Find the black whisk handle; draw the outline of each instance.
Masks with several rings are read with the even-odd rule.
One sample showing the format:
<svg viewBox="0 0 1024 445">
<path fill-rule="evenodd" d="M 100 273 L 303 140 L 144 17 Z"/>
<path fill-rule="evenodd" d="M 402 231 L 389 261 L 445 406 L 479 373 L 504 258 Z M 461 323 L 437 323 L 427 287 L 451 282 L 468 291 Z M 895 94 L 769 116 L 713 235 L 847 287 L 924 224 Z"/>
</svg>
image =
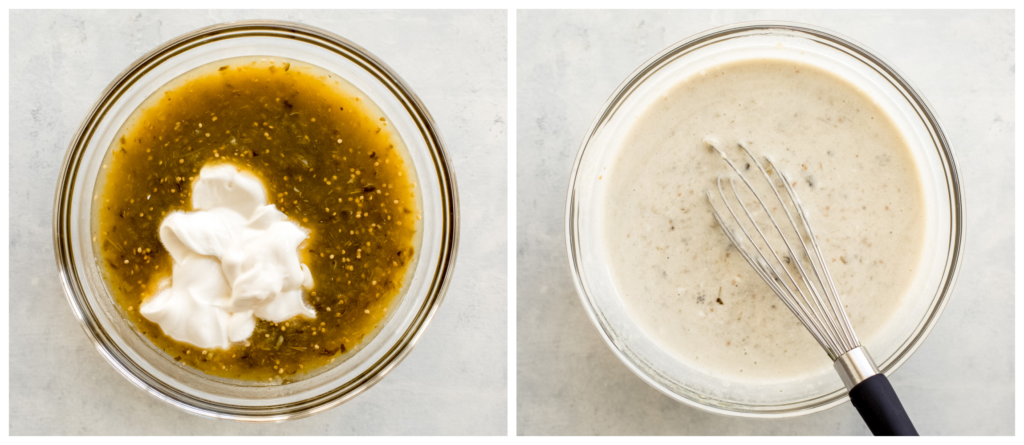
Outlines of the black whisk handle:
<svg viewBox="0 0 1024 445">
<path fill-rule="evenodd" d="M 918 434 L 889 381 L 884 374 L 876 374 L 859 383 L 850 390 L 849 394 L 851 401 L 873 434 L 877 436 L 917 436 Z"/>
</svg>

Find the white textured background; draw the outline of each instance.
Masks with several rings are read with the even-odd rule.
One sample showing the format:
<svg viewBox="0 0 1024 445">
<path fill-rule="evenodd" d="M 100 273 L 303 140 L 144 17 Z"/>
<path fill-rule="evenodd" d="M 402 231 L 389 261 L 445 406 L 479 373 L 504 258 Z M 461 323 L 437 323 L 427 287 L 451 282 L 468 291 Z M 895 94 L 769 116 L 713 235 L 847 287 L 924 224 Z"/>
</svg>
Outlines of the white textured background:
<svg viewBox="0 0 1024 445">
<path fill-rule="evenodd" d="M 875 51 L 899 68 L 933 105 L 956 152 L 965 184 L 967 248 L 954 295 L 933 332 L 912 358 L 890 379 L 921 434 L 1014 434 L 1014 199 L 1014 12 L 946 11 L 942 12 L 674 11 L 520 11 L 518 15 L 517 93 L 518 367 L 518 433 L 523 434 L 697 434 L 776 434 L 793 435 L 869 434 L 854 408 L 848 403 L 815 415 L 783 420 L 756 420 L 717 416 L 677 403 L 642 382 L 615 357 L 586 316 L 575 293 L 566 256 L 563 220 L 565 199 L 573 160 L 587 129 L 615 88 L 638 66 L 669 45 L 709 28 L 750 20 L 785 20 L 815 24 L 845 35 Z"/>
<path fill-rule="evenodd" d="M 203 434 L 279 435 L 298 434 L 505 434 L 507 422 L 507 150 L 507 16 L 505 11 L 459 12 L 274 11 L 268 12 L 192 11 L 13 11 L 10 15 L 10 418 L 10 434 Z M 411 354 L 381 382 L 353 400 L 326 413 L 284 424 L 259 425 L 209 420 L 188 415 L 132 386 L 99 356 L 76 321 L 59 285 L 53 252 L 51 216 L 58 171 L 71 137 L 104 87 L 131 62 L 164 41 L 191 30 L 225 21 L 260 18 L 287 20 L 317 26 L 350 39 L 381 58 L 406 80 L 432 113 L 447 144 L 460 189 L 461 239 L 454 279 L 440 310 Z"/>
</svg>

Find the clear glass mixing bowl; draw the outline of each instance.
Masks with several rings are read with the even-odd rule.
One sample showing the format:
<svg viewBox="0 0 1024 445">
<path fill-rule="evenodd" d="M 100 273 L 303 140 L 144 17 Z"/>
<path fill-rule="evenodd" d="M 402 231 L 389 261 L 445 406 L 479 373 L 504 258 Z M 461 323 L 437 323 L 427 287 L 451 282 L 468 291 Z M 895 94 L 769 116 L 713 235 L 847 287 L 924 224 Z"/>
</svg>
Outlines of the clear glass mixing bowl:
<svg viewBox="0 0 1024 445">
<path fill-rule="evenodd" d="M 125 378 L 154 396 L 190 413 L 216 418 L 253 421 L 282 421 L 319 413 L 351 399 L 379 381 L 408 354 L 439 307 L 452 274 L 458 238 L 458 204 L 456 183 L 443 142 L 429 113 L 404 81 L 380 60 L 362 48 L 334 34 L 305 25 L 276 21 L 242 21 L 215 25 L 185 34 L 161 45 L 132 64 L 109 85 L 89 113 L 70 144 L 59 179 L 54 208 L 54 244 L 61 280 L 72 309 L 102 356 Z M 423 219 L 418 257 L 407 281 L 405 291 L 375 336 L 327 370 L 295 383 L 271 386 L 215 378 L 176 363 L 139 333 L 123 318 L 104 283 L 93 245 L 93 199 L 101 162 L 123 123 L 150 94 L 181 74 L 213 61 L 246 56 L 282 57 L 310 63 L 345 78 L 379 106 L 407 146 L 407 155 L 418 178 Z"/>
<path fill-rule="evenodd" d="M 622 83 L 607 101 L 585 137 L 574 164 L 567 200 L 566 217 L 567 248 L 577 290 L 587 314 L 620 360 L 646 382 L 677 401 L 715 413 L 752 417 L 790 417 L 820 411 L 847 401 L 847 393 L 837 374 L 830 369 L 805 378 L 755 383 L 726 380 L 685 365 L 663 350 L 631 319 L 618 294 L 605 261 L 600 228 L 605 181 L 598 181 L 602 170 L 610 164 L 633 120 L 656 98 L 678 82 L 706 68 L 731 61 L 757 57 L 783 58 L 815 65 L 838 74 L 858 87 L 889 113 L 907 139 L 920 172 L 927 204 L 926 244 L 921 266 L 902 306 L 878 336 L 864 343 L 884 373 L 890 375 L 918 348 L 937 321 L 951 294 L 963 253 L 964 238 L 963 223 L 964 196 L 955 157 L 940 124 L 926 101 L 898 70 L 877 55 L 849 39 L 823 29 L 801 24 L 777 22 L 750 22 L 713 29 L 672 45 L 643 64 Z"/>
</svg>

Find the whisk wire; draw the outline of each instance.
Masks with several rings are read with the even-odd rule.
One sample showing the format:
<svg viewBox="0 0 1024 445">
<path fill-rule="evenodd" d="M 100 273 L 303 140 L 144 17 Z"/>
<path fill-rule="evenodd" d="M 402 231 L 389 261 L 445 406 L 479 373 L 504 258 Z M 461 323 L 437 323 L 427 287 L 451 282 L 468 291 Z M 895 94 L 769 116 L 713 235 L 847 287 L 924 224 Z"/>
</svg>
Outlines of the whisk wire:
<svg viewBox="0 0 1024 445">
<path fill-rule="evenodd" d="M 733 178 L 729 178 L 732 194 L 749 223 L 754 228 L 776 262 L 783 269 L 782 274 L 777 270 L 746 227 L 726 196 L 720 175 L 717 182 L 719 194 L 733 220 L 757 254 L 759 259 L 747 252 L 743 242 L 728 228 L 718 211 L 710 192 L 706 193 L 713 210 L 713 214 L 727 236 L 744 258 L 796 316 L 833 360 L 860 345 L 848 320 L 825 261 L 800 201 L 785 175 L 770 158 L 765 158 L 773 171 L 778 174 L 802 224 L 798 225 L 783 198 L 765 168 L 743 143 L 739 144 L 771 188 L 794 232 L 808 264 L 804 264 L 793 245 L 760 194 L 742 172 L 721 149 L 709 141 L 708 145 L 715 149 L 738 176 L 760 205 L 772 226 L 781 238 L 799 278 L 794 277 L 776 249 L 740 196 Z M 807 246 L 802 233 L 807 233 L 811 248 Z M 817 285 L 812 284 L 812 273 Z"/>
<path fill-rule="evenodd" d="M 809 236 L 810 241 L 816 257 L 825 273 L 819 275 L 815 268 L 815 273 L 821 283 L 821 275 L 823 275 L 831 293 L 825 292 L 829 304 L 832 310 L 835 319 L 843 321 L 839 323 L 846 342 L 847 350 L 855 348 L 860 344 L 855 332 L 848 321 L 848 317 L 842 304 L 839 300 L 837 291 L 828 266 L 818 244 L 817 239 L 805 213 L 802 204 L 784 173 L 775 166 L 771 159 L 767 158 L 768 162 L 783 179 L 783 183 L 795 207 L 803 225 Z"/>
<path fill-rule="evenodd" d="M 760 249 L 754 249 L 760 257 L 761 262 L 752 257 L 745 249 L 740 247 L 744 244 L 737 239 L 732 231 L 727 229 L 716 209 L 713 214 L 726 235 L 744 258 L 754 269 L 762 279 L 777 295 L 792 294 L 788 286 L 781 278 L 779 274 L 764 256 Z M 830 344 L 830 341 L 821 336 L 822 329 L 808 324 L 813 322 L 811 317 L 807 316 L 805 309 L 795 299 L 780 298 L 790 311 L 797 315 L 798 319 L 812 335 L 819 344 L 823 345 Z M 722 200 L 735 220 L 739 220 L 728 200 Z M 755 243 L 747 230 L 740 230 L 751 244 Z M 721 185 L 721 176 L 718 181 L 719 193 L 724 196 Z M 707 192 L 708 198 L 711 202 L 711 194 Z"/>
<path fill-rule="evenodd" d="M 723 194 L 723 200 L 735 220 L 763 260 L 759 265 L 763 268 L 767 266 L 772 273 L 773 282 L 780 283 L 786 292 L 778 295 L 786 295 L 791 298 L 783 298 L 784 301 L 792 300 L 797 310 L 798 319 L 805 322 L 805 327 L 816 333 L 820 343 L 827 351 L 835 350 L 838 346 L 825 327 L 821 314 L 811 302 L 778 254 L 775 247 L 761 229 L 747 207 L 743 205 L 732 178 L 730 178 L 733 194 L 746 216 L 765 244 L 792 284 L 792 288 L 782 280 L 782 276 L 771 264 L 749 234 Z M 741 173 L 741 179 L 759 202 L 786 245 L 792 258 L 796 257 L 792 247 L 786 239 L 773 215 L 767 211 L 767 206 L 748 180 Z M 798 261 L 792 260 L 809 292 L 814 290 L 806 280 L 806 273 Z M 727 162 L 739 173 L 737 168 L 726 158 Z M 778 290 L 778 286 L 774 286 L 773 291 Z"/>
<path fill-rule="evenodd" d="M 792 284 L 792 289 L 782 278 L 782 277 L 775 268 L 764 255 L 761 249 L 755 248 L 762 260 L 758 265 L 771 271 L 770 277 L 773 278 L 772 282 L 781 284 L 787 295 L 799 295 L 800 299 L 793 299 L 802 316 L 804 317 L 798 317 L 806 320 L 811 323 L 817 333 L 827 332 L 824 328 L 820 315 L 808 301 L 807 297 L 789 270 L 784 264 L 783 260 L 779 256 L 775 247 L 768 239 L 746 206 L 742 205 L 742 201 L 736 189 L 733 179 L 729 178 L 730 185 L 732 189 L 733 194 L 737 201 L 741 203 L 740 207 L 761 238 L 767 246 L 768 250 L 779 264 L 782 265 L 782 270 L 789 279 Z M 743 226 L 733 209 L 728 200 L 723 199 L 727 207 L 741 229 Z M 742 230 L 752 245 L 756 246 L 756 242 L 750 237 L 749 231 Z M 832 339 L 826 336 L 827 342 L 821 344 L 830 346 L 834 346 Z M 755 196 L 762 205 L 767 208 L 761 198 L 755 191 Z M 740 176 L 749 189 L 751 185 L 744 177 Z M 778 226 L 769 212 L 768 215 L 777 228 Z M 721 177 L 719 177 L 719 187 L 721 187 Z M 792 256 L 792 250 L 790 247 L 790 252 Z"/>
<path fill-rule="evenodd" d="M 851 349 L 856 346 L 848 343 L 842 321 L 836 316 L 835 310 L 828 316 L 822 296 L 818 292 L 818 287 L 812 286 L 804 269 L 788 240 L 762 200 L 758 198 L 773 224 L 786 244 L 800 272 L 800 276 L 809 290 L 813 295 L 816 304 L 812 306 L 816 315 L 821 315 L 828 324 L 831 329 L 826 331 L 832 341 L 836 356 Z M 770 187 L 778 200 L 792 227 L 815 276 L 825 296 L 824 300 L 829 302 L 833 300 L 830 296 L 820 273 L 814 262 L 801 233 L 788 207 L 775 186 Z M 782 170 L 778 168 L 770 158 L 766 157 L 767 162 L 779 176 L 797 210 L 805 229 L 809 229 L 806 216 L 802 211 L 802 206 L 798 206 L 799 200 L 791 187 L 790 182 Z M 757 166 L 766 182 L 770 185 L 774 185 L 770 177 L 757 159 L 743 143 L 738 143 L 740 147 Z M 825 276 L 831 284 L 831 278 L 812 232 L 809 235 L 809 240 L 818 253 L 818 264 L 825 268 Z M 833 286 L 833 295 L 837 295 Z M 801 297 L 806 298 L 802 293 Z"/>
</svg>

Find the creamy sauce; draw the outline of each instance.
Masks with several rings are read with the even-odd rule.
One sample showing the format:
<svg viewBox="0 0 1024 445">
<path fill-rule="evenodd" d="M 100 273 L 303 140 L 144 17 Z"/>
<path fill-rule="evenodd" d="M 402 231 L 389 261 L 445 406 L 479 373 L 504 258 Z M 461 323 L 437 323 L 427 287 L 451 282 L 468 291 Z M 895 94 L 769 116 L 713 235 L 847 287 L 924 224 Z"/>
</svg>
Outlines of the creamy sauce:
<svg viewBox="0 0 1024 445">
<path fill-rule="evenodd" d="M 612 163 L 600 176 L 604 183 L 603 240 L 611 274 L 631 318 L 665 350 L 684 363 L 729 379 L 789 379 L 820 372 L 832 365 L 820 346 L 736 251 L 713 218 L 704 190 L 712 189 L 719 174 L 728 174 L 728 166 L 702 139 L 713 135 L 728 156 L 743 169 L 749 160 L 736 145 L 742 141 L 757 155 L 768 155 L 788 175 L 810 218 L 844 305 L 862 344 L 870 345 L 872 339 L 893 317 L 919 268 L 925 228 L 925 206 L 920 176 L 906 141 L 888 115 L 864 93 L 838 76 L 809 65 L 774 59 L 755 59 L 722 64 L 678 83 L 646 108 L 630 129 Z"/>
</svg>

